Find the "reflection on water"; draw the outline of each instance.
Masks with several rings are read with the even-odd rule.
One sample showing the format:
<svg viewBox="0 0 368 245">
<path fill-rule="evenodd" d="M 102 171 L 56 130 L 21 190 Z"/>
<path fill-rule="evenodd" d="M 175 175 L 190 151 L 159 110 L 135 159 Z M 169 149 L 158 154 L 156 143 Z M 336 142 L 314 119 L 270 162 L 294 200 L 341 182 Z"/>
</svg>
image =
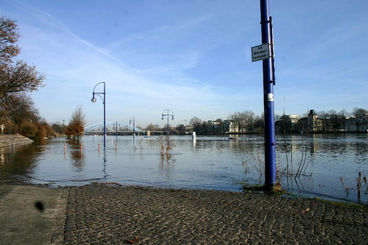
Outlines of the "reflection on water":
<svg viewBox="0 0 368 245">
<path fill-rule="evenodd" d="M 77 185 L 97 181 L 119 182 L 124 184 L 147 185 L 166 187 L 217 189 L 223 190 L 240 191 L 243 184 L 264 184 L 264 159 L 263 138 L 259 136 L 248 135 L 235 137 L 197 137 L 193 141 L 191 136 L 153 137 L 107 136 L 107 148 L 103 149 L 103 137 L 95 136 L 86 136 L 81 139 L 81 145 L 61 138 L 51 140 L 45 145 L 38 146 L 32 145 L 9 149 L 0 151 L 0 175 L 2 182 L 23 176 L 29 177 L 32 183 L 46 183 L 58 185 Z M 367 184 L 368 166 L 368 135 L 314 135 L 309 137 L 295 136 L 277 137 L 277 176 L 284 189 L 305 195 L 328 197 L 355 201 L 368 202 L 368 188 Z M 357 180 L 361 172 L 359 189 Z"/>
<path fill-rule="evenodd" d="M 367 135 L 344 135 L 340 136 L 330 135 L 315 135 L 304 139 L 299 137 L 286 140 L 291 146 L 289 153 L 294 153 L 294 162 L 297 167 L 304 166 L 305 169 L 299 177 L 284 175 L 281 176 L 281 181 L 288 190 L 300 192 L 313 195 L 322 194 L 327 197 L 344 199 L 367 203 L 367 197 L 368 193 L 362 188 L 358 188 L 358 183 L 357 179 L 360 174 L 367 177 L 368 171 L 368 139 Z M 278 153 L 287 156 L 285 148 L 279 148 Z M 368 187 L 364 182 L 364 188 Z M 341 178 L 344 180 L 342 184 Z"/>
<path fill-rule="evenodd" d="M 21 145 L 23 146 L 8 147 L 4 148 L 0 148 L 0 175 L 1 181 L 15 180 L 17 178 L 27 177 L 33 173 L 36 166 L 38 157 L 43 153 L 43 149 L 39 147 L 35 147 L 34 145 Z"/>
<path fill-rule="evenodd" d="M 68 140 L 67 142 L 67 146 L 68 144 L 70 150 L 69 152 L 72 160 L 72 164 L 75 168 L 76 171 L 79 172 L 83 171 L 84 163 L 83 145 L 70 140 Z"/>
</svg>

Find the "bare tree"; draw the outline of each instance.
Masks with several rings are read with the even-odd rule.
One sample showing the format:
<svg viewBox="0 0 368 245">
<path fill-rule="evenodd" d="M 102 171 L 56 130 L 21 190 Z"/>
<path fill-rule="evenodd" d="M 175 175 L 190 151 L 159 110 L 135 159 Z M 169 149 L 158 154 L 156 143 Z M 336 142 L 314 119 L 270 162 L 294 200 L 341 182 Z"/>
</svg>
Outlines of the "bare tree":
<svg viewBox="0 0 368 245">
<path fill-rule="evenodd" d="M 74 112 L 70 121 L 67 127 L 66 126 L 66 131 L 65 133 L 68 137 L 73 136 L 73 138 L 79 141 L 80 136 L 83 135 L 84 131 L 84 128 L 86 124 L 85 119 L 85 115 L 83 112 L 81 107 L 78 107 Z"/>
<path fill-rule="evenodd" d="M 189 124 L 193 127 L 193 131 L 197 133 L 198 134 L 204 134 L 204 132 L 203 127 L 206 126 L 205 122 L 202 123 L 202 120 L 199 118 L 195 116 L 196 117 L 194 117 L 189 120 Z"/>
<path fill-rule="evenodd" d="M 357 108 L 357 107 L 353 109 L 353 113 L 352 113 L 356 119 L 356 124 L 358 133 L 360 130 L 360 128 L 363 123 L 365 119 L 368 115 L 368 111 L 362 108 Z"/>
<path fill-rule="evenodd" d="M 197 117 L 194 117 L 190 119 L 189 124 L 193 126 L 198 125 L 196 124 L 201 124 L 202 120 L 201 119 Z"/>
<path fill-rule="evenodd" d="M 1 110 L 4 118 L 0 121 L 10 122 L 11 121 L 14 127 L 16 133 L 20 131 L 23 123 L 31 123 L 36 124 L 40 119 L 38 111 L 35 107 L 33 102 L 30 97 L 23 93 L 19 93 L 7 97 L 7 100 L 2 101 L 2 105 Z M 26 137 L 30 135 L 24 134 Z"/>
<path fill-rule="evenodd" d="M 156 123 L 155 125 L 151 123 L 146 127 L 146 130 L 151 131 L 159 131 L 163 129 L 158 125 Z"/>
<path fill-rule="evenodd" d="M 12 20 L 1 17 L 0 20 L 0 97 L 4 97 L 10 94 L 20 92 L 25 92 L 34 91 L 44 84 L 42 84 L 44 80 L 44 76 L 37 71 L 35 66 L 31 66 L 27 65 L 24 61 L 18 60 L 15 61 L 14 59 L 20 52 L 20 48 L 16 44 L 19 36 L 18 31 L 17 24 Z"/>
<path fill-rule="evenodd" d="M 184 135 L 185 133 L 185 126 L 184 124 L 180 124 L 176 126 L 175 130 L 176 134 L 180 135 Z"/>
<path fill-rule="evenodd" d="M 239 129 L 244 129 L 247 131 L 253 131 L 253 124 L 255 120 L 255 116 L 253 112 L 251 111 L 245 111 L 243 112 L 237 112 L 229 116 L 229 119 L 233 121 L 238 125 Z"/>
<path fill-rule="evenodd" d="M 34 135 L 33 130 L 36 125 L 35 123 L 39 120 L 38 113 L 31 99 L 26 93 L 37 90 L 41 86 L 43 86 L 44 76 L 37 71 L 35 66 L 29 66 L 23 61 L 14 59 L 20 53 L 20 49 L 16 44 L 19 37 L 17 24 L 13 20 L 2 17 L 0 19 L 0 123 L 7 124 L 8 129 L 12 128 L 13 129 L 7 132 L 16 133 L 20 131 L 27 132 L 33 132 L 29 135 Z M 21 130 L 22 123 L 27 126 L 23 126 L 28 130 Z M 28 125 L 33 123 L 33 126 Z"/>
</svg>

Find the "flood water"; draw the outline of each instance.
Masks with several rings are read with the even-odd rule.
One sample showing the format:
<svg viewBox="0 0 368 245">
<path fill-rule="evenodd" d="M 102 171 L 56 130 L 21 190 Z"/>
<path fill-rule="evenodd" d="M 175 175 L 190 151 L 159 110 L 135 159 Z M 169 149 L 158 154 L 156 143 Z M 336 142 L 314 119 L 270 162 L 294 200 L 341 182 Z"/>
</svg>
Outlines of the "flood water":
<svg viewBox="0 0 368 245">
<path fill-rule="evenodd" d="M 117 182 L 123 184 L 162 187 L 227 190 L 231 191 L 242 191 L 242 185 L 264 184 L 263 165 L 263 136 L 246 135 L 230 139 L 226 137 L 198 137 L 194 142 L 190 136 L 170 136 L 169 141 L 164 137 L 153 136 L 149 137 L 139 136 L 135 137 L 129 136 L 108 136 L 106 150 L 103 150 L 103 136 L 83 136 L 80 142 L 82 146 L 62 138 L 49 139 L 45 145 L 32 145 L 17 147 L 12 147 L 0 150 L 0 176 L 2 183 L 11 180 L 20 180 L 36 184 L 49 184 L 53 186 L 81 185 L 93 182 Z M 368 188 L 367 184 L 368 166 L 368 135 L 326 135 L 277 137 L 277 159 L 278 179 L 281 183 L 283 188 L 294 194 L 310 197 L 316 197 L 335 200 L 345 200 L 368 204 Z M 171 147 L 167 151 L 167 143 Z M 360 172 L 361 176 L 358 182 Z"/>
</svg>

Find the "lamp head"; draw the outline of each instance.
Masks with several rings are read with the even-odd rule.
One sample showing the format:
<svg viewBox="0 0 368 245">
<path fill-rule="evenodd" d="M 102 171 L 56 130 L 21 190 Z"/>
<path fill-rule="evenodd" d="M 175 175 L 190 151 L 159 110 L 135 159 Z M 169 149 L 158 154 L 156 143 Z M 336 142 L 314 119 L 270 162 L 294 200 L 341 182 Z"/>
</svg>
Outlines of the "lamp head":
<svg viewBox="0 0 368 245">
<path fill-rule="evenodd" d="M 91 100 L 92 103 L 95 103 L 96 102 L 96 98 L 94 96 Z"/>
</svg>

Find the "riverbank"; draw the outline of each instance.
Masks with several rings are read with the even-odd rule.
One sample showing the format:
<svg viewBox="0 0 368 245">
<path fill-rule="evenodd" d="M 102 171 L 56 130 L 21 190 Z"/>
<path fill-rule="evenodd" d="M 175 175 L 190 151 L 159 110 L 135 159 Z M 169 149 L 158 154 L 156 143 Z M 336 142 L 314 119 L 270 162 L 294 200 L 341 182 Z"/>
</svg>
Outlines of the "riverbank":
<svg viewBox="0 0 368 245">
<path fill-rule="evenodd" d="M 279 195 L 267 195 L 253 192 L 247 193 L 240 193 L 217 191 L 163 189 L 140 187 L 125 187 L 115 184 L 93 184 L 85 186 L 50 189 L 45 187 L 1 185 L 0 198 L 1 207 L 0 224 L 0 237 L 16 237 L 19 244 L 32 244 L 24 241 L 44 241 L 38 244 L 95 244 L 99 243 L 118 244 L 126 243 L 155 244 L 195 244 L 199 243 L 218 244 L 260 243 L 264 244 L 297 243 L 308 244 L 323 243 L 364 244 L 368 238 L 368 212 L 366 206 L 336 204 L 309 199 L 284 197 Z M 39 211 L 33 204 L 38 201 L 44 203 L 44 211 Z M 3 239 L 0 243 L 8 241 Z"/>
<path fill-rule="evenodd" d="M 29 144 L 33 142 L 34 141 L 24 136 L 17 134 L 15 135 L 0 135 L 0 148 L 8 147 L 13 146 L 20 145 Z"/>
</svg>

